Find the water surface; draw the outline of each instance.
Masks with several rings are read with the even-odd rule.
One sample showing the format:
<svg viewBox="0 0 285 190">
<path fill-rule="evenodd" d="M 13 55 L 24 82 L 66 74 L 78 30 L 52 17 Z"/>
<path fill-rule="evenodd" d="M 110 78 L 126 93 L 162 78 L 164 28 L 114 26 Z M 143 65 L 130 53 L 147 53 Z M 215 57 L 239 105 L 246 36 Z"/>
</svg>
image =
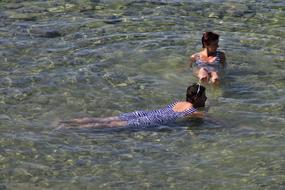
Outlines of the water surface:
<svg viewBox="0 0 285 190">
<path fill-rule="evenodd" d="M 87 0 L 75 1 L 9 1 L 5 0 L 0 3 L 0 169 L 0 189 L 186 189 L 257 189 L 269 189 L 280 190 L 285 188 L 285 151 L 284 130 L 285 123 L 284 10 L 284 2 L 277 0 L 226 1 L 222 0 L 208 1 L 158 0 L 136 1 Z M 228 67 L 224 80 L 219 88 L 208 87 L 208 116 L 220 122 L 214 122 L 208 119 L 191 121 L 177 126 L 163 126 L 152 129 L 83 129 L 54 130 L 53 126 L 61 119 L 88 116 L 109 116 L 139 109 L 156 109 L 176 99 L 183 99 L 186 86 L 197 81 L 187 63 L 188 56 L 202 49 L 200 39 L 203 31 L 212 30 L 221 35 L 220 49 L 226 52 Z"/>
</svg>

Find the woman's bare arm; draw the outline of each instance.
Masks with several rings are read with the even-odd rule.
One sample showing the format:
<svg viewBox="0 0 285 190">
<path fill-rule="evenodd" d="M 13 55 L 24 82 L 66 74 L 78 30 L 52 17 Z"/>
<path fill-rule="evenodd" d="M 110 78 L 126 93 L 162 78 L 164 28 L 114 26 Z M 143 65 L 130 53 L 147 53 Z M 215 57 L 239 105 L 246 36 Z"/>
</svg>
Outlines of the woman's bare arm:
<svg viewBox="0 0 285 190">
<path fill-rule="evenodd" d="M 192 67 L 192 66 L 196 59 L 196 54 L 192 54 L 194 55 L 191 55 L 188 61 L 189 66 Z"/>
</svg>

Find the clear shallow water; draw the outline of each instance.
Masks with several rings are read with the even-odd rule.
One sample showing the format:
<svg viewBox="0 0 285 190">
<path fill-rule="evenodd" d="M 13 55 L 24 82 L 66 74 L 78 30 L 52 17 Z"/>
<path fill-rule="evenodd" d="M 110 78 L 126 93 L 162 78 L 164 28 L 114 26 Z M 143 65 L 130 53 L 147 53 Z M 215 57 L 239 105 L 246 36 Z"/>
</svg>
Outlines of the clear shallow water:
<svg viewBox="0 0 285 190">
<path fill-rule="evenodd" d="M 178 189 L 285 189 L 284 133 L 285 114 L 284 27 L 284 3 L 280 1 L 118 1 L 97 1 L 72 1 L 68 3 L 61 1 L 1 1 L 0 6 L 0 95 L 0 145 L 0 189 Z M 58 120 L 84 116 L 108 116 L 138 109 L 154 109 L 166 104 L 175 99 L 183 99 L 188 84 L 197 81 L 191 71 L 186 65 L 187 57 L 201 48 L 200 38 L 204 30 L 214 30 L 221 35 L 220 46 L 226 53 L 229 66 L 224 82 L 219 89 L 208 88 L 208 116 L 223 123 L 195 120 L 180 126 L 164 126 L 154 129 L 53 130 L 53 126 Z"/>
</svg>

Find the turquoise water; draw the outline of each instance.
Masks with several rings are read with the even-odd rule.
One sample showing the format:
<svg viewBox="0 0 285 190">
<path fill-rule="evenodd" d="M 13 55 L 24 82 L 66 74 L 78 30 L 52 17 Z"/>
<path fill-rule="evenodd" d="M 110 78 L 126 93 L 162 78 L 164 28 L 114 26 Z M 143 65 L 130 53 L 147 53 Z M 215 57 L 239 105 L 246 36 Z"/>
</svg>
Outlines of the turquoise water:
<svg viewBox="0 0 285 190">
<path fill-rule="evenodd" d="M 245 1 L 184 1 L 180 0 L 166 1 L 158 0 L 136 1 L 87 0 L 75 1 L 13 1 L 1 0 L 0 6 L 0 189 L 183 189 L 209 189 L 213 190 L 268 189 L 280 190 L 285 188 L 285 146 L 284 133 L 285 120 L 284 21 L 284 2 L 280 0 L 268 1 L 257 0 Z M 207 30 L 213 30 L 221 35 L 220 49 L 226 52 L 228 67 L 224 80 L 219 88 L 208 87 L 208 117 L 213 119 L 195 120 L 176 126 L 163 126 L 152 129 L 80 129 L 54 130 L 54 126 L 59 120 L 87 116 L 111 116 L 138 109 L 154 109 L 169 103 L 174 99 L 183 99 L 187 85 L 197 80 L 186 63 L 189 56 L 201 49 L 200 35 Z"/>
</svg>

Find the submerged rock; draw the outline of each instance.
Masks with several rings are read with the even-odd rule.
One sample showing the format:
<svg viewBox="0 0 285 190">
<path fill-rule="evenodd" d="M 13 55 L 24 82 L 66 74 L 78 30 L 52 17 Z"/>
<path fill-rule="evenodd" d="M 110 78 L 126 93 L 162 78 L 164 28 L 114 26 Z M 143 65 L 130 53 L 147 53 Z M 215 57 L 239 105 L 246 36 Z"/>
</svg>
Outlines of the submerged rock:
<svg viewBox="0 0 285 190">
<path fill-rule="evenodd" d="M 2 114 L 0 114 L 0 122 L 2 120 L 6 120 L 7 122 L 7 120 L 11 121 L 11 119 L 8 115 Z M 1 189 L 1 188 L 0 187 L 0 189 Z"/>
<path fill-rule="evenodd" d="M 41 29 L 37 28 L 33 28 L 35 29 L 32 29 L 29 31 L 31 35 L 42 37 L 49 38 L 54 38 L 62 36 L 62 33 L 61 35 L 60 31 L 52 29 L 50 30 Z"/>
<path fill-rule="evenodd" d="M 122 22 L 122 18 L 115 16 L 112 16 L 108 17 L 105 21 L 104 19 L 104 23 L 109 24 L 115 24 L 121 22 Z"/>
<path fill-rule="evenodd" d="M 44 35 L 43 36 L 43 37 L 52 38 L 58 37 L 62 36 L 60 32 L 55 30 L 48 30 L 50 31 L 46 31 Z"/>
<path fill-rule="evenodd" d="M 1 184 L 0 184 L 0 189 L 2 190 L 6 190 L 9 189 L 5 186 L 7 185 Z"/>
<path fill-rule="evenodd" d="M 10 87 L 11 86 L 13 82 L 11 78 L 9 77 L 2 77 L 4 78 L 0 79 L 0 87 L 4 87 L 2 88 L 6 87 Z"/>
</svg>

